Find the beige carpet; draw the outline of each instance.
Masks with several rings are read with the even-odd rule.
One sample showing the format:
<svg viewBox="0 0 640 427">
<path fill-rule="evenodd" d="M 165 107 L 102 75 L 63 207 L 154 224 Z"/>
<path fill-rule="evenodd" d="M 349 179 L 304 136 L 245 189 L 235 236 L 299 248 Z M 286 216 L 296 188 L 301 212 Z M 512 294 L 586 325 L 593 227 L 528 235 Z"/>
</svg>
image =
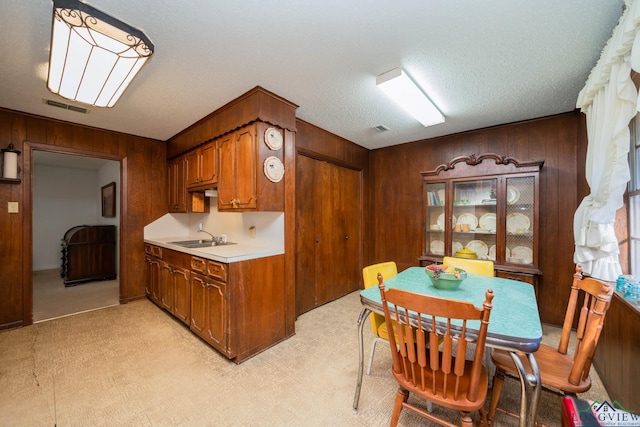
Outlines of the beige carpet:
<svg viewBox="0 0 640 427">
<path fill-rule="evenodd" d="M 119 280 L 89 282 L 65 288 L 59 269 L 46 270 L 34 271 L 32 276 L 33 284 L 33 321 L 37 322 L 81 312 L 119 304 Z"/>
<path fill-rule="evenodd" d="M 230 362 L 191 333 L 186 327 L 146 300 L 60 318 L 19 329 L 0 332 L 0 426 L 381 426 L 388 425 L 397 386 L 389 373 L 390 357 L 387 346 L 378 346 L 371 376 L 365 375 L 358 413 L 354 415 L 351 408 L 356 379 L 358 358 L 356 321 L 360 308 L 358 291 L 303 315 L 297 320 L 295 336 L 239 365 Z M 544 393 L 538 418 L 553 426 L 560 425 L 560 402 L 557 396 Z M 518 402 L 518 382 L 507 380 L 502 401 L 516 410 Z M 404 410 L 399 422 L 403 426 L 429 425 L 421 419 Z M 586 398 L 606 399 L 598 380 Z M 516 421 L 500 415 L 495 425 L 517 425 Z M 371 342 L 371 334 L 365 329 L 365 343 L 367 351 Z M 435 407 L 436 412 L 448 412 L 455 421 L 457 414 Z M 545 335 L 545 340 L 554 339 L 555 331 Z"/>
</svg>

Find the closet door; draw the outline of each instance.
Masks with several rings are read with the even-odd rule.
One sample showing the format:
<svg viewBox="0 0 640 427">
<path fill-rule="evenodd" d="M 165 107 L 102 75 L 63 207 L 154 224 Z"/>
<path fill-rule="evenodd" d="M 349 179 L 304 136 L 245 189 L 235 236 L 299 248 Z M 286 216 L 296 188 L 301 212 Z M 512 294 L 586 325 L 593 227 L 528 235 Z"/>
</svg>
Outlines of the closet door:
<svg viewBox="0 0 640 427">
<path fill-rule="evenodd" d="M 323 161 L 300 155 L 297 160 L 296 203 L 297 214 L 296 251 L 297 256 L 296 269 L 296 292 L 297 314 L 301 314 L 318 306 L 336 299 L 358 289 L 361 260 L 361 221 L 362 203 L 361 172 Z"/>
</svg>

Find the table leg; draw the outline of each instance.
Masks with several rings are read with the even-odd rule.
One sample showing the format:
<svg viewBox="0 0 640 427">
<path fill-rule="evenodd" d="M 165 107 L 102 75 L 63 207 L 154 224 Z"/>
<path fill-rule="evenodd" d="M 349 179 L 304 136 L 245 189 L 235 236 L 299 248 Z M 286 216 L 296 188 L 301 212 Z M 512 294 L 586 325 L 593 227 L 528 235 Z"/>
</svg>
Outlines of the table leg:
<svg viewBox="0 0 640 427">
<path fill-rule="evenodd" d="M 529 353 L 528 356 L 529 361 L 533 374 L 528 374 L 529 384 L 534 387 L 534 390 L 529 409 L 529 414 L 528 425 L 535 427 L 537 410 L 540 395 L 541 391 L 541 375 L 536 361 L 533 353 Z"/>
<path fill-rule="evenodd" d="M 518 371 L 519 376 L 521 385 L 521 401 L 520 406 L 519 427 L 526 427 L 528 421 L 528 388 L 526 376 L 526 372 L 522 363 L 517 353 L 515 352 L 510 352 L 513 361 Z"/>
<path fill-rule="evenodd" d="M 360 394 L 363 376 L 364 356 L 363 329 L 364 323 L 371 311 L 367 308 L 363 308 L 359 315 L 358 320 L 358 331 L 359 353 L 359 362 L 357 382 L 354 398 L 353 405 L 353 410 L 354 414 L 357 413 Z"/>
</svg>

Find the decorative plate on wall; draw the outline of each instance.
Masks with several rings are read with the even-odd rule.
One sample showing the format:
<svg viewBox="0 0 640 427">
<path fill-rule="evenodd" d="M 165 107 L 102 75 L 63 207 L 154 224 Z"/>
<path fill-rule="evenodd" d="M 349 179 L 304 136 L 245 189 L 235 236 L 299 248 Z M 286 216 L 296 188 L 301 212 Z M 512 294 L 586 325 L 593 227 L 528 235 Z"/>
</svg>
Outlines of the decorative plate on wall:
<svg viewBox="0 0 640 427">
<path fill-rule="evenodd" d="M 271 156 L 266 158 L 264 162 L 264 173 L 267 178 L 273 182 L 277 183 L 281 181 L 284 175 L 284 166 L 281 160 L 275 156 Z"/>
<path fill-rule="evenodd" d="M 281 132 L 277 129 L 273 127 L 270 127 L 265 130 L 264 140 L 266 145 L 272 150 L 278 150 L 282 147 L 283 141 L 283 137 Z"/>
</svg>

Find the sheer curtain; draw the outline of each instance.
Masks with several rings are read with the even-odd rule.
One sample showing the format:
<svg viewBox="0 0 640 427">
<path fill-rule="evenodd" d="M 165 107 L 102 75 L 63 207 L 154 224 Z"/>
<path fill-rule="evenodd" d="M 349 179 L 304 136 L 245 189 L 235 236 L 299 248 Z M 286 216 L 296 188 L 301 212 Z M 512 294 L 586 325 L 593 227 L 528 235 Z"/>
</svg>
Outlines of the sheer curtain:
<svg viewBox="0 0 640 427">
<path fill-rule="evenodd" d="M 638 94 L 631 79 L 631 70 L 640 70 L 640 14 L 639 1 L 627 0 L 625 11 L 578 97 L 577 107 L 586 114 L 588 143 L 586 165 L 586 178 L 590 188 L 590 194 L 584 198 L 574 215 L 574 235 L 575 243 L 574 262 L 583 264 L 583 271 L 599 279 L 613 281 L 622 273 L 618 258 L 619 252 L 618 242 L 614 231 L 615 211 L 623 206 L 623 196 L 630 177 L 628 158 L 630 139 L 628 124 L 637 112 Z"/>
</svg>

